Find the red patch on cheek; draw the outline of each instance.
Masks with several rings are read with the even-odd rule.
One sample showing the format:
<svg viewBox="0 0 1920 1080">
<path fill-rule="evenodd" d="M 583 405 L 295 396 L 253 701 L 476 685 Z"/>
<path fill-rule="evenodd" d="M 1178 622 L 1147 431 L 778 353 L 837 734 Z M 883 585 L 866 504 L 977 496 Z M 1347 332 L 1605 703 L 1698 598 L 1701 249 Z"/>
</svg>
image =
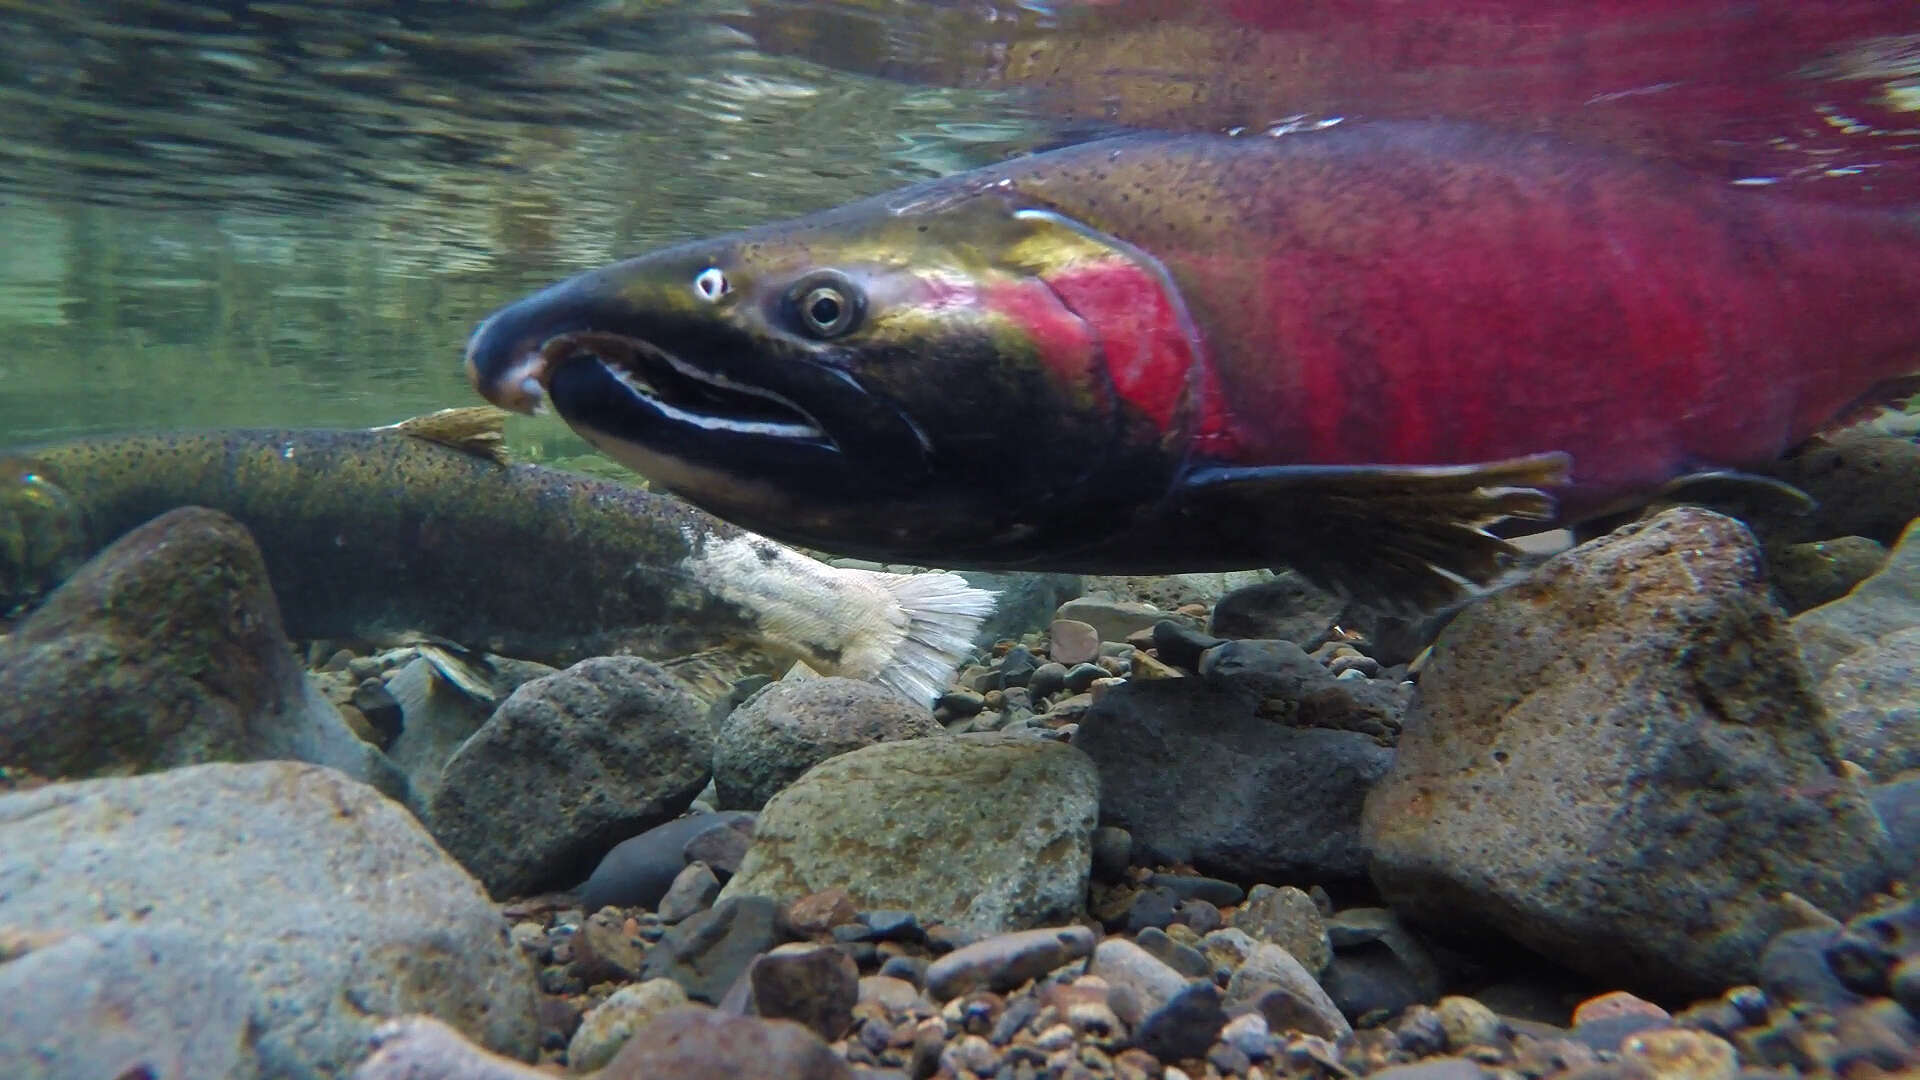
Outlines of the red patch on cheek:
<svg viewBox="0 0 1920 1080">
<path fill-rule="evenodd" d="M 1025 334 L 1038 359 L 1060 386 L 1076 388 L 1087 386 L 1097 375 L 1098 352 L 1089 327 L 1083 320 L 1062 306 L 1057 296 L 1043 284 L 1030 278 L 988 285 L 980 295 L 987 308 L 1010 322 Z"/>
<path fill-rule="evenodd" d="M 1077 266 L 1044 279 L 1055 295 L 1092 328 L 1105 359 L 1107 371 L 1119 397 L 1165 431 L 1173 426 L 1188 401 L 1198 351 L 1175 299 L 1168 295 L 1160 280 L 1130 260 L 1117 259 Z M 1209 426 L 1202 416 L 1201 430 Z"/>
</svg>

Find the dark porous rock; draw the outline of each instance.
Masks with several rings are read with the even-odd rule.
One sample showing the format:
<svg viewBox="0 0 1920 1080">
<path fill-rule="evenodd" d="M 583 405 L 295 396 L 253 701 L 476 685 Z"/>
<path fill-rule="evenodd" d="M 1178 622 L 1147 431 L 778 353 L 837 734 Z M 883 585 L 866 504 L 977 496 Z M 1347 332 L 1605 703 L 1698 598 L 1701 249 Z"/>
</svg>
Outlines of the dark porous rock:
<svg viewBox="0 0 1920 1080">
<path fill-rule="evenodd" d="M 604 855 L 581 890 L 581 905 L 590 912 L 607 906 L 655 908 L 687 863 L 684 853 L 687 845 L 696 837 L 718 827 L 743 826 L 750 830 L 755 815 L 749 812 L 721 812 L 686 816 L 654 827 L 618 843 Z"/>
<path fill-rule="evenodd" d="M 287 639 L 260 551 L 245 527 L 218 511 L 189 506 L 169 512 L 121 537 L 86 564 L 0 642 L 0 762 L 43 776 L 72 778 L 139 773 L 210 762 L 297 760 L 331 766 L 400 800 L 408 797 L 406 778 L 377 748 L 359 738 L 303 671 Z"/>
<path fill-rule="evenodd" d="M 1351 881 L 1365 877 L 1368 856 L 1359 834 L 1359 815 L 1367 790 L 1387 772 L 1394 752 L 1367 737 L 1349 732 L 1291 728 L 1257 716 L 1258 696 L 1246 688 L 1216 685 L 1202 679 L 1134 681 L 1103 694 L 1085 715 L 1072 743 L 1090 757 L 1100 772 L 1101 821 L 1128 829 L 1140 863 L 1188 863 L 1204 873 L 1232 880 L 1288 880 Z"/>
<path fill-rule="evenodd" d="M 1767 596 L 1753 539 L 1737 521 L 1705 511 L 1681 507 L 1556 556 L 1524 581 L 1469 607 L 1444 632 L 1425 671 L 1390 776 L 1368 798 L 1365 823 L 1376 881 L 1396 912 L 1439 927 L 1499 932 L 1566 966 L 1612 983 L 1696 996 L 1753 979 L 1762 947 L 1790 919 L 1780 894 L 1791 892 L 1831 910 L 1852 910 L 1885 876 L 1888 841 L 1859 784 L 1845 774 L 1786 621 Z"/>
<path fill-rule="evenodd" d="M 1770 553 L 1770 576 L 1786 610 L 1792 615 L 1843 597 L 1862 581 L 1879 571 L 1886 561 L 1887 549 L 1878 542 L 1859 535 L 1787 546 Z"/>
<path fill-rule="evenodd" d="M 528 1059 L 538 1050 L 535 981 L 481 887 L 438 848 L 412 815 L 374 790 L 327 768 L 288 762 L 188 767 L 151 775 L 50 785 L 0 796 L 0 925 L 26 933 L 78 935 L 0 967 L 0 983 L 32 974 L 31 962 L 50 980 L 0 1000 L 0 1018 L 40 997 L 73 1003 L 63 1018 L 41 1013 L 25 1058 L 14 1058 L 10 1036 L 0 1033 L 0 1075 L 117 1076 L 81 1068 L 127 1032 L 152 1037 L 151 1052 L 179 1044 L 202 1054 L 182 1074 L 160 1061 L 157 1075 L 318 1077 L 343 1074 L 358 1059 L 382 1017 L 414 1012 L 436 1015 L 497 1051 Z M 228 1054 L 230 993 L 242 1002 L 245 1029 L 239 1070 L 217 1068 Z M 75 1055 L 48 1065 L 43 1048 Z M 116 1011 L 111 1023 L 101 1024 L 98 1006 Z"/>
<path fill-rule="evenodd" d="M 674 678 L 643 658 L 619 656 L 589 659 L 556 674 L 529 682 L 511 695 L 449 761 L 426 817 L 437 839 L 497 895 L 524 894 L 575 883 L 620 840 L 683 813 L 708 780 L 713 746 L 703 704 Z"/>
<path fill-rule="evenodd" d="M 757 809 L 816 763 L 846 752 L 878 743 L 938 736 L 945 733 L 928 709 L 911 703 L 878 684 L 846 677 L 777 681 L 757 693 L 723 720 L 713 750 L 714 781 L 721 808 Z"/>
<path fill-rule="evenodd" d="M 1221 598 L 1212 610 L 1209 631 L 1220 638 L 1286 640 L 1310 651 L 1329 639 L 1344 605 L 1342 598 L 1317 586 L 1296 571 L 1287 571 L 1268 582 L 1237 589 Z"/>
<path fill-rule="evenodd" d="M 1911 440 L 1861 426 L 1808 443 L 1805 449 L 1769 467 L 1769 472 L 1811 494 L 1817 504 L 1811 512 L 1756 520 L 1756 527 L 1772 546 L 1850 536 L 1866 537 L 1888 545 L 1920 514 L 1920 447 Z"/>
<path fill-rule="evenodd" d="M 407 1016 L 380 1024 L 368 1042 L 373 1052 L 351 1074 L 351 1080 L 551 1080 L 551 1074 L 494 1054 L 468 1041 L 460 1032 L 429 1016 Z M 155 1080 L 168 1080 L 168 1074 L 155 1074 Z M 214 1076 L 196 1071 L 192 1076 Z"/>
<path fill-rule="evenodd" d="M 997 935 L 956 949 L 934 961 L 926 971 L 926 990 L 934 1001 L 940 1004 L 980 988 L 1000 994 L 1074 961 L 1088 958 L 1095 948 L 1094 933 L 1081 925 L 1033 929 Z"/>
<path fill-rule="evenodd" d="M 1229 1018 L 1220 991 L 1212 982 L 1193 982 L 1184 986 L 1165 1003 L 1148 1014 L 1139 1027 L 1136 1037 L 1138 1045 L 1165 1063 L 1203 1056 Z"/>
<path fill-rule="evenodd" d="M 1164 620 L 1155 623 L 1151 630 L 1153 648 L 1161 661 L 1188 671 L 1199 671 L 1202 656 L 1207 650 L 1224 643 L 1224 639 L 1206 634 L 1177 622 Z"/>
<path fill-rule="evenodd" d="M 244 974 L 196 933 L 110 922 L 75 934 L 55 932 L 23 949 L 0 932 L 0 1074 L 15 1080 L 56 1080 L 61 1077 L 146 1077 L 155 1080 L 259 1076 L 259 1063 L 251 1051 L 248 1028 L 253 1005 L 245 991 Z"/>
<path fill-rule="evenodd" d="M 687 863 L 699 862 L 707 866 L 724 881 L 737 871 L 751 843 L 754 820 L 749 812 L 730 812 L 724 821 L 716 822 L 688 839 L 682 849 L 682 854 Z"/>
<path fill-rule="evenodd" d="M 667 1011 L 637 1031 L 596 1080 L 853 1080 L 853 1072 L 846 1062 L 806 1027 L 790 1021 L 731 1015 L 695 1005 Z"/>
<path fill-rule="evenodd" d="M 1874 809 L 1888 832 L 1892 853 L 1892 866 L 1905 869 L 1905 875 L 1910 885 L 1920 879 L 1920 774 L 1877 785 L 1870 788 L 1870 798 Z"/>
<path fill-rule="evenodd" d="M 961 571 L 961 576 L 974 587 L 997 593 L 994 610 L 982 623 L 973 640 L 974 650 L 983 654 L 999 641 L 1017 640 L 1029 633 L 1043 629 L 1053 620 L 1055 612 L 1062 603 L 1080 595 L 1083 588 L 1082 578 L 1078 574 L 1002 573 L 982 571 Z"/>
<path fill-rule="evenodd" d="M 670 978 L 681 986 L 690 999 L 717 1004 L 754 958 L 786 940 L 776 904 L 768 898 L 748 895 L 723 899 L 712 909 L 701 912 L 670 928 L 645 956 L 642 972 L 643 978 Z"/>
<path fill-rule="evenodd" d="M 853 1024 L 853 1008 L 858 998 L 859 970 L 848 952 L 837 946 L 794 944 L 781 945 L 752 961 L 747 973 L 752 1013 L 763 1017 L 796 1021 L 830 1042 L 843 1036 Z"/>
<path fill-rule="evenodd" d="M 758 894 L 787 900 L 836 886 L 845 888 L 865 908 L 898 908 L 978 934 L 1064 921 L 1081 912 L 1090 874 L 1090 837 L 1096 819 L 1098 779 L 1087 757 L 1069 746 L 1019 735 L 987 733 L 878 744 L 824 761 L 770 800 L 757 822 L 754 843 L 723 896 Z"/>
</svg>

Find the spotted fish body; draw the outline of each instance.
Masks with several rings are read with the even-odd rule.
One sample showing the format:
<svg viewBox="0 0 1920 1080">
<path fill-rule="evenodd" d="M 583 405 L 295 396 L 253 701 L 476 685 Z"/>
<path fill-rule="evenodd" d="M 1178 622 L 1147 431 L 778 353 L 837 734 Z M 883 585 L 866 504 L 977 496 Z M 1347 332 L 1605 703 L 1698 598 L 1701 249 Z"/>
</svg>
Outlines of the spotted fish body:
<svg viewBox="0 0 1920 1080">
<path fill-rule="evenodd" d="M 495 314 L 469 345 L 469 366 L 482 392 L 517 405 L 539 391 L 586 437 L 723 516 L 788 539 L 865 554 L 937 563 L 1152 572 L 1291 562 L 1348 584 L 1444 600 L 1452 582 L 1489 578 L 1500 560 L 1483 527 L 1516 516 L 1555 526 L 1619 509 L 1688 474 L 1763 465 L 1915 366 L 1920 337 L 1920 233 L 1896 213 L 1817 205 L 1559 141 L 1452 125 L 1380 123 L 1269 137 L 1133 136 L 1025 158 L 798 220 L 642 256 L 574 279 Z M 828 327 L 803 305 L 825 294 L 850 325 Z"/>
<path fill-rule="evenodd" d="M 374 639 L 430 634 L 506 655 L 562 664 L 616 652 L 666 659 L 718 649 L 736 653 L 743 669 L 781 672 L 796 658 L 824 672 L 878 680 L 917 700 L 928 700 L 943 686 L 993 599 L 952 575 L 897 575 L 831 567 L 782 545 L 738 529 L 663 494 L 530 464 L 507 464 L 390 428 L 372 430 L 246 429 L 105 436 L 0 452 L 0 612 L 54 583 L 84 557 L 160 513 L 188 504 L 218 509 L 244 524 L 260 546 L 289 635 L 301 638 Z"/>
</svg>

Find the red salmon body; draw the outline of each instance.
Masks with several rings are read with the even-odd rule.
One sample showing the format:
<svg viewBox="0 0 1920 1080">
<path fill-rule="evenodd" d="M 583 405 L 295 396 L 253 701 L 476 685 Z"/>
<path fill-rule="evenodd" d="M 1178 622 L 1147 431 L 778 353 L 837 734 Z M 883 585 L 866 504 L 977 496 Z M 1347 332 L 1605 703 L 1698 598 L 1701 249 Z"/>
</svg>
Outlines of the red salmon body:
<svg viewBox="0 0 1920 1080">
<path fill-rule="evenodd" d="M 1760 466 L 1825 426 L 1884 381 L 1920 369 L 1920 235 L 1899 215 L 1815 204 L 1541 140 L 1485 137 L 1461 128 L 1381 125 L 1273 138 L 1141 140 L 1079 162 L 1064 160 L 1015 181 L 1024 193 L 1160 259 L 1200 335 L 1204 423 L 1190 447 L 1197 456 L 1241 465 L 1466 464 L 1554 450 L 1571 454 L 1573 486 L 1559 491 L 1563 519 L 1579 520 L 1695 470 Z M 1180 349 L 1160 348 L 1156 377 L 1133 376 L 1143 410 L 1164 409 L 1169 391 L 1191 381 Z M 1105 271 L 1136 294 L 1101 306 L 1122 322 L 1162 305 L 1150 280 L 1125 263 Z M 1089 171 L 1125 178 L 1110 191 L 1086 181 Z M 1139 326 L 1120 325 L 1116 336 L 1142 337 Z"/>
</svg>

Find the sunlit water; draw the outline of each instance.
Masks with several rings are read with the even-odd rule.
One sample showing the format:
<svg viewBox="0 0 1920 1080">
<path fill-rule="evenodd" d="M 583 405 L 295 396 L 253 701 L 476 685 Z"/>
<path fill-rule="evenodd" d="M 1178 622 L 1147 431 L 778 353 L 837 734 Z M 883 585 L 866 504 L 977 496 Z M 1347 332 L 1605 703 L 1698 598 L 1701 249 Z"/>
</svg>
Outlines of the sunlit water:
<svg viewBox="0 0 1920 1080">
<path fill-rule="evenodd" d="M 1662 153 L 1725 171 L 1728 181 L 1813 177 L 1831 189 L 1874 196 L 1919 147 L 1920 7 L 1849 0 L 1774 6 L 1785 20 L 1740 37 L 1633 0 L 1542 5 L 1538 19 L 1511 20 L 1512 4 L 1437 5 L 1388 51 L 1366 36 L 1392 4 L 1207 2 L 997 3 L 450 0 L 220 3 L 0 1 L 0 445 L 120 429 L 253 425 L 367 425 L 474 400 L 459 371 L 459 347 L 476 320 L 494 307 L 564 274 L 660 243 L 805 211 L 1006 156 L 1103 122 L 1163 123 L 1202 128 L 1285 121 L 1290 106 L 1320 113 L 1469 112 L 1642 144 L 1668 132 Z M 555 422 L 517 430 L 522 446 L 565 447 L 563 429 Z M 1571 18 L 1574 46 L 1530 38 Z M 1194 11 L 1221 13 L 1223 24 L 1180 22 Z M 1676 6 L 1721 13 L 1744 5 L 1695 2 Z M 1701 65 L 1665 79 L 1661 63 Z"/>
</svg>

